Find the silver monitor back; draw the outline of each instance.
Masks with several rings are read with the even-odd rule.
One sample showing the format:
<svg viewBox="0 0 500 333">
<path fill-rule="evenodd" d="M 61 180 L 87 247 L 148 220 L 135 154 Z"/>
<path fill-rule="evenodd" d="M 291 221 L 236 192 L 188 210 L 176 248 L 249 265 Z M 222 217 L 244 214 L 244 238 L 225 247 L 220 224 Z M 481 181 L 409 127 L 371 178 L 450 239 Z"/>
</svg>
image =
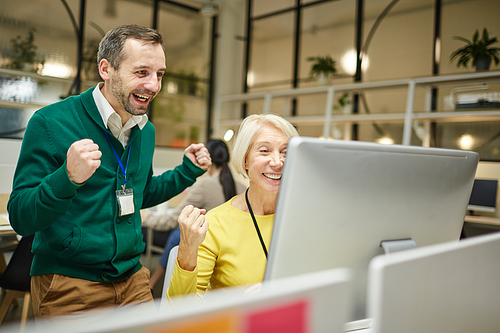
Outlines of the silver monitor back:
<svg viewBox="0 0 500 333">
<path fill-rule="evenodd" d="M 337 267 L 347 267 L 353 270 L 353 309 L 350 320 L 366 319 L 366 286 L 368 265 L 371 259 L 384 252 L 379 244 L 384 240 L 412 239 L 418 247 L 459 239 L 478 162 L 478 154 L 473 152 L 443 149 L 347 141 L 325 140 L 303 137 L 294 137 L 289 141 L 275 218 L 275 222 L 264 280 L 268 280 Z"/>
<path fill-rule="evenodd" d="M 494 234 L 475 237 L 458 242 L 450 242 L 374 258 L 369 267 L 368 302 L 368 314 L 371 319 L 370 332 L 383 333 L 451 332 L 457 333 L 474 332 L 500 332 L 500 317 L 498 313 L 500 306 L 500 266 L 498 262 L 498 253 L 500 253 L 500 233 Z"/>
</svg>

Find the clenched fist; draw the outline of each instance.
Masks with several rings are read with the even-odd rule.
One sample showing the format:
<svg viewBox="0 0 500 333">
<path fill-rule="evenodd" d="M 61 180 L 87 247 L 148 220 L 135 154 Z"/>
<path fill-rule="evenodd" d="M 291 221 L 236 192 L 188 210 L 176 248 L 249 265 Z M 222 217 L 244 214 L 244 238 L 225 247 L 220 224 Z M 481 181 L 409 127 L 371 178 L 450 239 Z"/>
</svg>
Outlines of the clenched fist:
<svg viewBox="0 0 500 333">
<path fill-rule="evenodd" d="M 69 177 L 72 182 L 77 184 L 81 184 L 91 177 L 100 165 L 101 163 L 100 159 L 102 155 L 98 145 L 94 143 L 91 139 L 83 139 L 73 143 L 67 151 L 67 159 L 66 166 Z"/>
<path fill-rule="evenodd" d="M 193 271 L 197 264 L 197 260 L 198 248 L 205 238 L 209 226 L 207 221 L 205 221 L 205 217 L 206 209 L 198 209 L 191 205 L 187 205 L 181 212 L 178 219 L 180 231 L 181 233 L 177 259 L 180 267 L 185 270 Z"/>
<path fill-rule="evenodd" d="M 208 170 L 209 166 L 212 164 L 210 155 L 206 147 L 201 143 L 197 144 L 192 144 L 188 147 L 185 150 L 185 155 L 189 158 L 190 158 L 192 162 L 204 170 Z"/>
</svg>

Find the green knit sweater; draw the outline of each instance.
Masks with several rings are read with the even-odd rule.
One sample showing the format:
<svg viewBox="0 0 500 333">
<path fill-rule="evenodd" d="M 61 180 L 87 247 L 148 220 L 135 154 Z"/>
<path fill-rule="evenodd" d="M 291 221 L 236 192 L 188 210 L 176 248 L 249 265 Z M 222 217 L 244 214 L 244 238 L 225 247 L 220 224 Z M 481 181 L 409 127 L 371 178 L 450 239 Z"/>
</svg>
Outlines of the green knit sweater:
<svg viewBox="0 0 500 333">
<path fill-rule="evenodd" d="M 15 231 L 24 236 L 35 233 L 33 245 L 34 258 L 30 275 L 36 275 L 56 273 L 72 277 L 95 281 L 118 281 L 126 279 L 141 268 L 139 260 L 145 246 L 141 230 L 140 209 L 156 205 L 173 197 L 195 182 L 204 171 L 184 156 L 182 165 L 153 178 L 152 161 L 155 145 L 155 128 L 149 121 L 142 130 L 135 126 L 132 131 L 126 148 L 106 129 L 94 101 L 91 88 L 80 95 L 71 97 L 41 109 L 32 116 L 26 130 L 14 178 L 13 190 L 8 203 L 9 219 Z M 102 154 L 100 168 L 82 185 L 74 184 L 69 178 L 66 168 L 66 153 L 72 143 L 88 137 L 99 145 Z M 127 188 L 133 188 L 135 210 L 133 214 L 119 217 L 115 191 L 124 183 L 123 175 L 104 130 L 108 131 L 109 139 L 125 166 L 130 145 L 130 155 L 127 173 Z"/>
</svg>

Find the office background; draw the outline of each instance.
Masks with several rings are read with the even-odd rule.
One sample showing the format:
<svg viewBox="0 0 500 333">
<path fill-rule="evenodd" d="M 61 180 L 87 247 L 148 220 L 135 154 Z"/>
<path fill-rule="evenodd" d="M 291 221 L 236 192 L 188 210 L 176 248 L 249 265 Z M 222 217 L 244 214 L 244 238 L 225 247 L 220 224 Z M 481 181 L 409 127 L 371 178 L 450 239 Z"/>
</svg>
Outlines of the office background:
<svg viewBox="0 0 500 333">
<path fill-rule="evenodd" d="M 308 74 L 312 64 L 307 57 L 330 55 L 336 62 L 337 73 L 331 77 L 328 84 L 335 85 L 471 73 L 475 72 L 474 67 L 458 68 L 449 55 L 464 44 L 454 36 L 470 39 L 475 30 L 487 28 L 491 36 L 500 36 L 500 2 L 493 0 L 272 0 L 63 0 L 57 1 L 31 0 L 1 1 L 0 10 L 0 142 L 4 154 L 1 163 L 2 193 L 8 192 L 19 145 L 27 122 L 34 111 L 43 106 L 96 85 L 99 79 L 95 69 L 95 53 L 98 42 L 104 32 L 120 24 L 135 23 L 158 28 L 164 34 L 168 72 L 163 81 L 163 88 L 148 115 L 157 128 L 157 149 L 156 166 L 163 168 L 176 165 L 183 148 L 191 142 L 205 141 L 210 136 L 221 136 L 228 130 L 236 131 L 238 120 L 249 114 L 263 112 L 263 101 L 225 103 L 217 110 L 217 102 L 222 96 L 289 89 L 306 89 L 318 86 L 318 82 Z M 499 133 L 500 113 L 493 107 L 486 116 L 450 117 L 435 121 L 414 121 L 410 144 L 476 150 L 482 155 L 478 176 L 500 178 L 497 163 L 500 159 Z M 376 90 L 349 92 L 345 107 L 340 104 L 341 92 L 335 95 L 332 114 L 368 114 L 389 116 L 384 120 L 332 124 L 328 137 L 366 141 L 387 141 L 402 144 L 403 120 L 395 116 L 404 112 L 407 101 L 407 89 L 387 88 Z M 492 80 L 460 81 L 415 90 L 414 111 L 446 113 L 455 111 L 455 101 L 461 96 L 469 95 L 498 97 L 500 87 L 498 76 Z M 313 94 L 284 99 L 273 99 L 270 110 L 290 118 L 303 136 L 323 137 L 323 121 L 310 122 L 298 121 L 300 117 L 320 117 L 324 115 L 325 94 Z M 498 71 L 500 67 L 492 62 L 490 72 Z M 357 61 L 356 54 L 363 54 L 362 62 Z M 24 48 L 23 58 L 18 52 Z"/>
<path fill-rule="evenodd" d="M 164 36 L 168 70 L 163 82 L 163 90 L 148 113 L 157 130 L 154 166 L 160 169 L 173 167 L 181 161 L 184 147 L 191 142 L 205 141 L 212 136 L 222 137 L 228 130 L 236 131 L 238 120 L 249 114 L 263 112 L 265 99 L 217 104 L 224 96 L 296 89 L 313 89 L 321 83 L 309 75 L 311 64 L 306 58 L 329 55 L 336 60 L 337 72 L 326 84 L 337 85 L 475 73 L 475 68 L 457 68 L 456 62 L 450 62 L 450 53 L 464 45 L 455 36 L 471 39 L 475 29 L 487 28 L 491 36 L 500 36 L 500 1 L 494 0 L 170 0 L 0 0 L 0 202 L 0 213 L 5 212 L 24 129 L 31 115 L 39 108 L 96 85 L 99 80 L 95 68 L 96 45 L 106 31 L 120 24 L 133 23 L 158 28 Z M 487 99 L 500 104 L 500 67 L 493 62 L 489 71 L 499 73 L 496 77 L 486 80 L 465 80 L 416 88 L 414 111 L 449 115 L 438 120 L 417 120 L 412 127 L 410 145 L 476 150 L 482 158 L 475 177 L 500 179 L 500 107 L 473 108 L 467 117 L 453 116 L 458 98 Z M 376 121 L 332 122 L 327 138 L 402 144 L 404 120 L 397 115 L 404 113 L 407 102 L 407 88 L 350 91 L 346 98 L 347 104 L 341 105 L 342 93 L 335 93 L 332 115 L 354 114 L 379 116 Z M 270 104 L 272 112 L 287 116 L 303 136 L 324 137 L 325 94 L 310 94 L 285 98 L 274 98 Z M 500 218 L 500 209 L 485 216 Z M 316 121 L 304 121 L 308 116 Z M 363 54 L 363 62 L 356 57 Z"/>
</svg>

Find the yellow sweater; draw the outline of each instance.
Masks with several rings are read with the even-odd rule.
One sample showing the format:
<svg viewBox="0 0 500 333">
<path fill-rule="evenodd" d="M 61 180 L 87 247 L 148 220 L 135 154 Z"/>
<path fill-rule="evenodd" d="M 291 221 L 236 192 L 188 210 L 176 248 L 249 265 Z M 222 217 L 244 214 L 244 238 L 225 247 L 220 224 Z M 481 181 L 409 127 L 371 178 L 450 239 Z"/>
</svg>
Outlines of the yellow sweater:
<svg viewBox="0 0 500 333">
<path fill-rule="evenodd" d="M 260 242 L 250 214 L 231 206 L 232 198 L 229 201 L 209 211 L 206 215 L 209 227 L 205 240 L 200 246 L 198 251 L 197 268 L 192 272 L 181 269 L 176 260 L 176 266 L 167 293 L 169 297 L 197 292 L 201 293 L 207 290 L 233 286 L 260 283 L 263 279 L 266 263 L 266 258 Z M 269 248 L 274 219 L 274 215 L 255 216 L 267 249 Z"/>
</svg>

